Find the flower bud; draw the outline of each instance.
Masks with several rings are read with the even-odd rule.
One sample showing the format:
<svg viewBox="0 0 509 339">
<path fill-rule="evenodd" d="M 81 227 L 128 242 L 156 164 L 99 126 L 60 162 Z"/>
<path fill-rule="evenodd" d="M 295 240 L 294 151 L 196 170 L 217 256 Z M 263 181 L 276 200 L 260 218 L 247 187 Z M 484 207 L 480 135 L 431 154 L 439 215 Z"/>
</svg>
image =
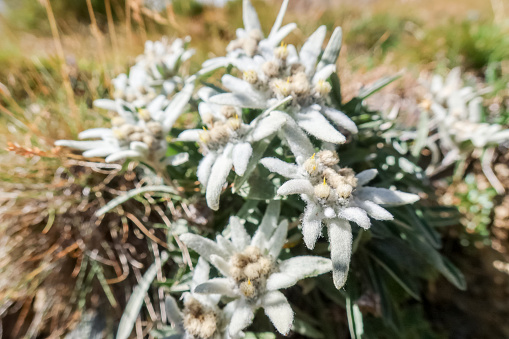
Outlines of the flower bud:
<svg viewBox="0 0 509 339">
<path fill-rule="evenodd" d="M 330 93 L 331 89 L 332 89 L 330 84 L 326 81 L 322 80 L 319 80 L 315 86 L 315 92 L 321 97 L 325 97 Z"/>
<path fill-rule="evenodd" d="M 253 70 L 249 70 L 244 72 L 243 73 L 243 80 L 253 85 L 257 83 L 259 79 L 258 78 L 258 74 Z"/>
<path fill-rule="evenodd" d="M 262 70 L 267 77 L 271 78 L 276 77 L 279 73 L 279 66 L 276 62 L 272 61 L 266 61 L 262 66 Z"/>
<path fill-rule="evenodd" d="M 318 152 L 318 156 L 320 160 L 320 162 L 326 166 L 333 166 L 339 163 L 339 159 L 338 154 L 334 151 L 329 150 L 326 150 Z"/>
</svg>

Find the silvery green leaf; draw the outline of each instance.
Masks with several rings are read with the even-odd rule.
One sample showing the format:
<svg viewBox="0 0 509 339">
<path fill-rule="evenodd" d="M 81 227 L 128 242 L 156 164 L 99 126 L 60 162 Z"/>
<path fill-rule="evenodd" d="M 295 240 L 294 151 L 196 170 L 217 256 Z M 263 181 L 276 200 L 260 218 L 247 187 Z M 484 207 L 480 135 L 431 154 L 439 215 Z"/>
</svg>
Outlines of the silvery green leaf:
<svg viewBox="0 0 509 339">
<path fill-rule="evenodd" d="M 113 133 L 111 129 L 107 128 L 93 128 L 81 132 L 78 134 L 78 138 L 81 139 L 104 138 L 102 137 L 106 136 L 111 136 Z"/>
<path fill-rule="evenodd" d="M 266 158 L 260 159 L 260 163 L 270 171 L 281 175 L 287 178 L 294 179 L 299 177 L 298 173 L 299 169 L 296 165 L 285 162 L 277 158 L 270 157 Z"/>
<path fill-rule="evenodd" d="M 362 100 L 365 99 L 381 89 L 391 83 L 397 79 L 402 75 L 398 74 L 393 76 L 385 77 L 377 81 L 373 84 L 366 88 L 361 89 L 358 94 L 357 97 Z"/>
<path fill-rule="evenodd" d="M 390 205 L 394 206 L 407 204 L 411 204 L 419 200 L 419 196 L 414 194 L 406 193 L 399 191 L 395 191 L 383 188 L 371 187 L 362 187 L 357 189 L 355 196 L 362 200 L 368 200 L 372 201 L 377 204 Z"/>
<path fill-rule="evenodd" d="M 315 244 L 321 233 L 322 225 L 321 207 L 313 202 L 307 204 L 302 221 L 302 228 L 303 238 L 307 248 L 312 249 L 314 248 Z"/>
<path fill-rule="evenodd" d="M 305 194 L 310 196 L 314 196 L 314 189 L 311 183 L 306 179 L 291 179 L 283 184 L 278 190 L 277 194 L 281 195 L 300 194 Z"/>
<path fill-rule="evenodd" d="M 247 247 L 251 241 L 251 238 L 245 229 L 238 217 L 232 216 L 229 223 L 230 224 L 231 236 L 232 242 L 239 252 L 240 251 Z"/>
<path fill-rule="evenodd" d="M 139 284 L 135 288 L 126 306 L 118 327 L 118 331 L 116 337 L 118 339 L 127 339 L 130 335 L 143 303 L 144 298 L 151 284 L 155 278 L 159 267 L 154 263 L 148 269 L 143 276 Z M 162 252 L 161 257 L 161 266 L 167 261 L 169 256 L 167 252 Z"/>
<path fill-rule="evenodd" d="M 420 116 L 419 123 L 417 127 L 417 136 L 414 144 L 411 153 L 414 157 L 418 157 L 421 151 L 426 145 L 429 132 L 429 119 L 428 112 L 422 109 Z"/>
<path fill-rule="evenodd" d="M 329 219 L 325 220 L 328 227 L 329 239 L 333 272 L 333 280 L 337 290 L 343 287 L 347 279 L 352 250 L 352 236 L 351 227 L 348 221 L 336 218 L 334 219 Z"/>
<path fill-rule="evenodd" d="M 240 143 L 235 145 L 232 152 L 232 157 L 234 169 L 236 174 L 240 176 L 244 175 L 245 171 L 246 171 L 249 160 L 251 157 L 253 150 L 249 143 L 245 142 L 246 143 Z"/>
<path fill-rule="evenodd" d="M 195 293 L 208 294 L 218 294 L 223 295 L 229 297 L 236 297 L 237 295 L 233 290 L 230 280 L 227 278 L 215 278 L 207 281 L 195 287 Z"/>
<path fill-rule="evenodd" d="M 304 130 L 315 137 L 320 140 L 337 144 L 343 144 L 346 140 L 345 136 L 335 129 L 325 118 L 322 114 L 316 111 L 311 110 L 305 113 L 297 113 L 295 116 L 297 124 Z"/>
<path fill-rule="evenodd" d="M 363 186 L 371 181 L 377 176 L 378 172 L 376 169 L 367 169 L 369 170 L 365 170 L 359 173 L 355 176 L 357 179 L 357 186 Z"/>
<path fill-rule="evenodd" d="M 119 151 L 113 154 L 112 154 L 105 158 L 105 161 L 109 163 L 109 162 L 113 162 L 129 158 L 132 159 L 136 159 L 144 156 L 143 155 L 143 154 L 136 150 L 122 150 L 124 151 Z"/>
<path fill-rule="evenodd" d="M 354 134 L 358 134 L 358 129 L 355 123 L 344 113 L 340 111 L 330 107 L 324 107 L 322 111 L 324 115 L 338 126 L 347 130 Z"/>
<path fill-rule="evenodd" d="M 201 237 L 201 236 L 189 233 L 187 233 L 180 236 L 180 240 L 187 246 L 192 249 L 203 257 L 210 262 L 211 255 L 216 255 L 223 258 L 227 257 L 227 253 L 221 248 L 213 241 L 207 238 Z"/>
<path fill-rule="evenodd" d="M 281 334 L 286 335 L 288 334 L 291 328 L 293 321 L 294 315 L 293 311 L 286 298 L 281 292 L 277 291 L 270 291 L 265 294 L 262 299 L 262 306 L 266 315 L 267 315 L 275 327 Z"/>
<path fill-rule="evenodd" d="M 98 217 L 106 213 L 115 207 L 121 204 L 135 196 L 141 194 L 148 192 L 163 192 L 168 193 L 177 194 L 174 188 L 167 186 L 145 186 L 140 188 L 131 190 L 122 195 L 119 196 L 109 202 L 104 206 L 95 212 L 95 216 Z"/>
<path fill-rule="evenodd" d="M 312 75 L 314 72 L 318 57 L 322 50 L 323 41 L 324 41 L 326 33 L 326 26 L 323 25 L 318 28 L 306 41 L 302 47 L 300 53 L 300 58 L 301 62 L 305 67 L 307 75 Z"/>
<path fill-rule="evenodd" d="M 342 218 L 354 222 L 364 229 L 369 229 L 371 225 L 371 223 L 366 211 L 358 207 L 348 207 L 343 209 L 342 208 L 337 217 Z"/>
<path fill-rule="evenodd" d="M 216 153 L 214 153 L 210 152 L 201 159 L 198 166 L 197 170 L 197 174 L 198 180 L 204 187 L 207 187 L 208 182 L 210 175 L 212 167 L 216 161 L 217 157 L 218 157 Z"/>
<path fill-rule="evenodd" d="M 346 306 L 349 328 L 352 339 L 361 339 L 364 333 L 363 322 L 363 317 L 361 312 L 357 304 L 353 303 L 349 295 L 346 295 Z"/>
<path fill-rule="evenodd" d="M 268 242 L 269 255 L 273 258 L 277 258 L 279 255 L 286 241 L 287 234 L 288 228 L 288 220 L 283 220 L 278 226 L 270 238 Z"/>
<path fill-rule="evenodd" d="M 330 64 L 336 64 L 337 59 L 339 55 L 342 44 L 342 31 L 341 27 L 336 27 L 332 34 L 332 35 L 325 49 L 321 59 L 318 65 L 318 70 Z"/>
<path fill-rule="evenodd" d="M 249 32 L 255 30 L 262 32 L 260 23 L 256 11 L 250 1 L 251 0 L 243 0 L 243 17 L 244 27 L 247 32 Z"/>
<path fill-rule="evenodd" d="M 207 205 L 213 210 L 219 210 L 219 202 L 220 196 L 223 186 L 226 182 L 229 173 L 232 168 L 233 163 L 231 155 L 233 145 L 231 144 L 227 146 L 222 154 L 218 156 L 213 166 L 212 167 L 207 185 L 206 194 Z"/>
<path fill-rule="evenodd" d="M 253 309 L 252 311 L 251 307 L 244 298 L 234 301 L 236 304 L 235 310 L 230 321 L 229 329 L 229 333 L 231 336 L 235 336 L 245 328 L 251 324 L 253 320 L 254 316 Z"/>
</svg>

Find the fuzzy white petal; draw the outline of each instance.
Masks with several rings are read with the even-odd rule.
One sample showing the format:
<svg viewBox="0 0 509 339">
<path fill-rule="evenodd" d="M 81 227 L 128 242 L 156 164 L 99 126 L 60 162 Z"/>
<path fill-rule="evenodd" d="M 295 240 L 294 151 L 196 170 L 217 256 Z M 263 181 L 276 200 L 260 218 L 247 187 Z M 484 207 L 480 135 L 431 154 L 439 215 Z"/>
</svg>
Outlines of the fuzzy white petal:
<svg viewBox="0 0 509 339">
<path fill-rule="evenodd" d="M 296 284 L 300 280 L 310 277 L 314 277 L 330 271 L 332 270 L 332 262 L 330 259 L 317 256 L 297 256 L 284 261 L 279 264 L 279 272 L 271 275 L 267 281 L 267 290 L 273 290 L 287 288 Z"/>
<path fill-rule="evenodd" d="M 382 207 L 378 205 L 371 201 L 360 201 L 356 198 L 355 204 L 367 212 L 369 216 L 377 220 L 393 220 L 394 218 L 392 214 Z"/>
<path fill-rule="evenodd" d="M 285 177 L 293 179 L 299 177 L 298 172 L 299 168 L 296 165 L 285 162 L 277 158 L 270 157 L 268 158 L 264 158 L 260 160 L 260 163 L 270 171 L 277 173 Z"/>
<path fill-rule="evenodd" d="M 192 280 L 191 285 L 191 290 L 192 290 L 198 285 L 208 280 L 209 280 L 210 266 L 208 262 L 202 257 L 200 257 L 195 267 L 194 268 Z"/>
<path fill-rule="evenodd" d="M 239 218 L 233 215 L 230 219 L 231 238 L 234 246 L 236 247 L 238 251 L 241 251 L 247 247 L 251 243 L 251 238 L 245 229 L 241 222 Z"/>
<path fill-rule="evenodd" d="M 250 138 L 254 141 L 258 141 L 263 139 L 271 135 L 280 130 L 282 126 L 286 123 L 286 115 L 281 113 L 277 111 L 274 111 L 267 117 L 259 121 L 254 127 Z"/>
<path fill-rule="evenodd" d="M 316 72 L 312 79 L 312 83 L 315 84 L 319 81 L 324 81 L 328 79 L 332 73 L 336 72 L 336 65 L 334 64 L 330 64 L 325 66 L 321 69 Z"/>
<path fill-rule="evenodd" d="M 268 241 L 272 236 L 278 224 L 278 219 L 280 214 L 281 204 L 281 200 L 272 200 L 268 205 L 264 215 L 260 224 L 252 239 L 251 244 L 253 246 L 264 249 L 268 248 Z"/>
<path fill-rule="evenodd" d="M 314 189 L 311 183 L 306 179 L 291 179 L 283 184 L 278 190 L 276 194 L 280 195 L 301 194 L 305 194 L 310 196 L 314 196 Z"/>
<path fill-rule="evenodd" d="M 328 107 L 324 107 L 323 110 L 323 114 L 338 126 L 341 127 L 354 134 L 358 133 L 358 129 L 355 123 L 344 113 L 340 111 L 333 108 Z"/>
<path fill-rule="evenodd" d="M 107 128 L 92 128 L 94 129 L 89 129 L 82 132 L 78 134 L 78 138 L 81 139 L 102 138 L 106 136 L 110 136 L 114 133 L 111 129 Z"/>
<path fill-rule="evenodd" d="M 216 241 L 219 246 L 226 252 L 229 254 L 227 255 L 232 255 L 238 251 L 231 241 L 227 239 L 223 236 L 219 234 L 216 237 Z"/>
<path fill-rule="evenodd" d="M 284 38 L 294 30 L 298 27 L 295 23 L 291 23 L 281 27 L 281 28 L 277 33 L 272 36 L 271 36 L 266 40 L 262 40 L 260 43 L 260 47 L 265 47 L 273 48 L 277 46 Z"/>
<path fill-rule="evenodd" d="M 225 258 L 228 256 L 226 252 L 213 241 L 209 239 L 195 234 L 189 233 L 185 233 L 180 236 L 180 240 L 187 246 L 192 249 L 203 257 L 210 262 L 211 255 L 216 255 L 220 257 Z"/>
<path fill-rule="evenodd" d="M 329 64 L 336 64 L 337 59 L 339 55 L 342 43 L 342 31 L 341 27 L 336 27 L 332 34 L 330 39 L 323 53 L 320 61 L 318 65 L 318 70 Z"/>
<path fill-rule="evenodd" d="M 343 144 L 346 140 L 345 136 L 335 129 L 322 114 L 316 111 L 311 110 L 305 113 L 299 113 L 295 115 L 296 121 L 299 126 L 304 130 L 318 139 L 323 141 L 330 142 L 336 144 Z"/>
<path fill-rule="evenodd" d="M 209 179 L 212 167 L 217 159 L 217 155 L 214 153 L 208 153 L 208 154 L 204 156 L 200 162 L 197 169 L 197 174 L 198 180 L 202 185 L 206 187 Z"/>
<path fill-rule="evenodd" d="M 235 171 L 239 176 L 243 176 L 247 168 L 247 166 L 251 157 L 253 150 L 250 144 L 246 142 L 247 143 L 240 143 L 235 145 L 233 149 L 232 156 L 233 164 Z"/>
<path fill-rule="evenodd" d="M 254 30 L 259 30 L 261 33 L 261 26 L 256 11 L 253 6 L 249 0 L 243 0 L 243 17 L 244 27 L 247 32 Z"/>
<path fill-rule="evenodd" d="M 178 328 L 182 331 L 183 330 L 182 325 L 181 325 L 183 321 L 182 314 L 180 311 L 176 301 L 173 297 L 168 295 L 165 299 L 165 306 L 166 312 L 170 321 L 172 325 Z"/>
<path fill-rule="evenodd" d="M 314 148 L 311 142 L 307 136 L 296 123 L 292 118 L 288 117 L 285 125 L 283 126 L 282 131 L 284 138 L 291 150 L 295 157 L 301 157 L 307 159 L 312 156 L 314 152 Z"/>
<path fill-rule="evenodd" d="M 185 152 L 183 153 L 179 153 L 175 155 L 171 156 L 165 158 L 164 163 L 165 165 L 176 166 L 180 165 L 187 162 L 189 159 L 189 154 Z"/>
<path fill-rule="evenodd" d="M 223 295 L 229 297 L 233 297 L 237 296 L 233 289 L 231 282 L 228 278 L 214 278 L 203 283 L 199 285 L 195 289 L 195 293 L 208 294 L 218 294 Z"/>
<path fill-rule="evenodd" d="M 68 147 L 79 150 L 86 150 L 105 147 L 110 146 L 107 142 L 101 140 L 91 141 L 86 141 L 64 140 L 58 140 L 54 142 L 56 146 L 63 146 Z"/>
<path fill-rule="evenodd" d="M 222 105 L 230 105 L 230 106 L 246 108 L 262 109 L 267 107 L 267 103 L 263 100 L 254 100 L 250 97 L 239 93 L 225 93 L 214 96 L 210 98 L 210 102 L 215 104 Z"/>
<path fill-rule="evenodd" d="M 96 99 L 98 100 L 94 100 L 93 104 L 94 106 L 99 108 L 108 110 L 112 111 L 116 111 L 117 109 L 117 105 L 115 101 L 114 100 L 106 99 Z"/>
<path fill-rule="evenodd" d="M 164 112 L 163 117 L 162 125 L 165 132 L 169 131 L 175 122 L 178 118 L 183 112 L 191 97 L 194 89 L 194 83 L 188 82 L 180 92 L 175 95 Z"/>
<path fill-rule="evenodd" d="M 253 311 L 251 307 L 244 298 L 237 300 L 235 310 L 230 321 L 229 330 L 229 334 L 232 336 L 236 336 L 241 331 L 252 323 L 254 316 Z"/>
<path fill-rule="evenodd" d="M 266 293 L 263 297 L 261 302 L 265 313 L 269 318 L 275 327 L 281 334 L 286 335 L 288 334 L 291 328 L 293 321 L 294 313 L 291 307 L 286 298 L 281 292 L 277 291 L 272 291 Z"/>
<path fill-rule="evenodd" d="M 322 227 L 321 216 L 321 208 L 316 204 L 312 203 L 308 203 L 305 210 L 302 222 L 302 231 L 305 244 L 308 249 L 313 249 L 317 240 L 320 236 Z"/>
<path fill-rule="evenodd" d="M 341 219 L 331 219 L 326 221 L 328 227 L 329 239 L 331 250 L 331 256 L 333 271 L 333 280 L 337 289 L 343 287 L 347 279 L 348 273 L 352 250 L 352 236 L 351 227 L 348 221 Z"/>
<path fill-rule="evenodd" d="M 272 38 L 275 34 L 276 35 L 280 28 L 282 23 L 288 6 L 289 0 L 284 0 L 281 6 L 275 21 L 272 28 L 269 34 L 268 38 Z"/>
<path fill-rule="evenodd" d="M 368 229 L 371 225 L 371 223 L 366 211 L 358 207 L 347 207 L 349 208 L 342 209 L 338 215 L 339 218 L 342 218 L 354 222 L 364 229 Z"/>
<path fill-rule="evenodd" d="M 117 148 L 112 147 L 108 148 L 100 148 L 88 150 L 82 153 L 84 154 L 81 154 L 85 157 L 106 157 L 115 152 L 119 151 L 119 149 Z"/>
<path fill-rule="evenodd" d="M 190 130 L 186 130 L 180 133 L 177 139 L 179 141 L 189 141 L 196 142 L 200 140 L 200 134 L 203 133 L 203 130 L 197 129 L 188 129 Z"/>
<path fill-rule="evenodd" d="M 210 257 L 210 261 L 218 270 L 224 277 L 229 276 L 230 268 L 228 261 L 217 255 L 213 254 Z"/>
<path fill-rule="evenodd" d="M 135 159 L 139 158 L 143 156 L 143 154 L 138 151 L 134 150 L 123 150 L 125 151 L 120 151 L 110 155 L 104 160 L 107 162 L 113 162 L 129 158 L 131 159 Z"/>
<path fill-rule="evenodd" d="M 220 196 L 223 186 L 226 182 L 227 177 L 232 167 L 233 163 L 231 156 L 231 151 L 232 145 L 228 145 L 224 151 L 216 160 L 212 167 L 207 185 L 206 196 L 207 203 L 209 207 L 213 210 L 219 210 L 219 200 Z"/>
<path fill-rule="evenodd" d="M 411 204 L 419 200 L 419 196 L 417 195 L 389 189 L 372 187 L 361 187 L 354 192 L 355 196 L 362 200 L 368 200 L 372 201 L 377 204 L 390 205 L 395 206 L 407 204 Z"/>
<path fill-rule="evenodd" d="M 368 169 L 370 170 L 365 170 L 359 173 L 355 176 L 357 179 L 357 186 L 363 186 L 368 183 L 375 178 L 378 173 L 379 172 L 375 169 Z"/>
<path fill-rule="evenodd" d="M 306 72 L 309 75 L 313 74 L 317 61 L 318 57 L 322 51 L 322 45 L 325 38 L 326 32 L 326 26 L 320 26 L 306 41 L 301 49 L 300 53 L 300 57 L 301 63 L 305 66 Z"/>
<path fill-rule="evenodd" d="M 277 258 L 279 255 L 285 243 L 288 229 L 288 220 L 283 220 L 274 232 L 268 243 L 269 255 L 273 258 Z"/>
</svg>

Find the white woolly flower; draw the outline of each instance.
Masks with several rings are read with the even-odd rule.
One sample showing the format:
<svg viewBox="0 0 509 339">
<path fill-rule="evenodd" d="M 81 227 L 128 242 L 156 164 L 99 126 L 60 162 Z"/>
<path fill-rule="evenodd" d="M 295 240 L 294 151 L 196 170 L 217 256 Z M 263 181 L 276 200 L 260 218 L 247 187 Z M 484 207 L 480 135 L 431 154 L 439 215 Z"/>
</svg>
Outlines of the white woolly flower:
<svg viewBox="0 0 509 339">
<path fill-rule="evenodd" d="M 191 38 L 179 39 L 175 39 L 171 44 L 165 36 L 159 41 L 146 41 L 144 54 L 138 56 L 136 64 L 130 68 L 129 74 L 121 74 L 112 80 L 115 91 L 113 97 L 119 99 L 132 103 L 135 107 L 144 107 L 160 94 L 169 95 L 173 93 L 180 87 L 184 85 L 184 80 L 179 76 L 178 72 L 180 65 L 194 54 L 194 50 L 185 48 Z"/>
<path fill-rule="evenodd" d="M 346 281 L 351 256 L 352 236 L 350 221 L 354 222 L 366 230 L 371 226 L 370 217 L 379 220 L 392 220 L 393 216 L 380 205 L 393 206 L 413 203 L 420 198 L 416 195 L 383 188 L 369 187 L 364 186 L 375 177 L 378 172 L 374 169 L 363 171 L 357 174 L 350 168 L 342 168 L 338 166 L 339 158 L 336 152 L 328 150 L 321 151 L 315 154 L 308 153 L 311 149 L 309 144 L 297 150 L 297 164 L 290 164 L 275 158 L 265 158 L 260 161 L 267 169 L 290 179 L 283 184 L 278 190 L 279 195 L 299 194 L 306 203 L 306 207 L 302 221 L 302 231 L 305 243 L 308 248 L 313 249 L 318 238 L 321 234 L 323 223 L 328 227 L 334 282 L 338 289 L 342 287 Z M 295 145 L 290 144 L 295 153 Z"/>
<path fill-rule="evenodd" d="M 278 131 L 287 120 L 283 113 L 269 109 L 249 124 L 245 124 L 242 119 L 241 110 L 232 106 L 223 106 L 202 102 L 199 106 L 199 113 L 205 125 L 204 129 L 192 129 L 182 132 L 178 139 L 182 141 L 193 141 L 199 143 L 204 157 L 200 162 L 197 171 L 198 179 L 206 189 L 206 197 L 208 206 L 215 211 L 219 208 L 219 200 L 222 189 L 233 166 L 236 174 L 240 176 L 244 175 L 253 151 L 251 144 L 267 137 Z M 218 93 L 205 86 L 197 92 L 205 102 L 213 95 Z"/>
<path fill-rule="evenodd" d="M 130 104 L 121 100 L 103 102 L 99 101 L 99 105 L 119 114 L 111 120 L 112 128 L 95 128 L 84 131 L 77 136 L 81 139 L 100 139 L 83 141 L 65 140 L 59 140 L 54 143 L 58 146 L 65 146 L 84 151 L 82 156 L 89 157 L 105 157 L 106 162 L 112 162 L 127 158 L 145 161 L 153 165 L 177 165 L 187 161 L 188 153 L 182 153 L 169 157 L 165 157 L 167 146 L 166 137 L 177 119 L 184 110 L 193 92 L 194 85 L 191 81 L 177 94 L 173 98 L 165 109 L 163 105 L 165 97 L 160 95 L 145 108 L 136 108 Z"/>
<path fill-rule="evenodd" d="M 246 56 L 250 58 L 256 55 L 261 55 L 268 56 L 273 54 L 273 51 L 288 34 L 296 28 L 296 23 L 291 23 L 281 27 L 282 23 L 288 4 L 289 0 L 284 0 L 275 22 L 267 38 L 263 36 L 260 22 L 255 9 L 249 0 L 243 0 L 243 16 L 244 28 L 239 28 L 236 33 L 237 39 L 230 42 L 227 48 L 227 55 L 224 57 L 220 57 L 207 60 L 203 63 L 201 73 L 206 73 L 218 68 L 227 66 L 230 64 L 235 64 L 236 60 L 242 56 Z"/>
<path fill-rule="evenodd" d="M 190 288 L 190 292 L 186 292 L 182 296 L 184 308 L 180 310 L 176 300 L 171 296 L 167 296 L 165 302 L 166 310 L 170 321 L 176 333 L 170 337 L 176 339 L 232 339 L 236 338 L 229 335 L 227 328 L 231 315 L 218 307 L 218 303 L 220 299 L 220 295 L 207 295 L 194 293 L 197 286 L 209 280 L 210 265 L 201 257 L 194 269 Z"/>
<path fill-rule="evenodd" d="M 265 49 L 263 53 L 252 56 L 245 54 L 236 56 L 231 62 L 242 74 L 242 78 L 238 78 L 228 74 L 222 77 L 222 85 L 231 92 L 218 95 L 210 98 L 211 103 L 245 108 L 266 109 L 279 100 L 291 96 L 292 100 L 285 110 L 296 123 L 296 128 L 303 130 L 322 141 L 340 144 L 345 142 L 346 138 L 334 125 L 353 134 L 357 133 L 357 126 L 346 114 L 330 106 L 330 96 L 331 86 L 327 80 L 336 70 L 335 64 L 340 52 L 342 36 L 341 28 L 336 28 L 322 55 L 322 46 L 326 33 L 326 27 L 321 25 L 309 38 L 298 53 L 293 45 L 282 45 L 278 47 Z"/>
<path fill-rule="evenodd" d="M 238 217 L 230 217 L 230 240 L 218 234 L 216 242 L 194 234 L 185 234 L 181 236 L 181 240 L 208 261 L 213 264 L 224 277 L 212 279 L 199 285 L 195 289 L 195 293 L 212 294 L 219 294 L 236 300 L 229 303 L 226 308 L 231 307 L 232 315 L 229 326 L 229 335 L 239 335 L 243 329 L 250 325 L 254 317 L 254 312 L 259 308 L 263 308 L 266 314 L 279 332 L 285 335 L 290 331 L 293 321 L 293 312 L 285 296 L 277 290 L 292 286 L 302 279 L 319 275 L 328 272 L 332 269 L 331 260 L 315 256 L 298 256 L 282 261 L 277 260 L 286 240 L 288 224 L 287 219 L 278 223 L 280 208 L 280 201 L 271 201 L 258 229 L 251 239 Z"/>
</svg>

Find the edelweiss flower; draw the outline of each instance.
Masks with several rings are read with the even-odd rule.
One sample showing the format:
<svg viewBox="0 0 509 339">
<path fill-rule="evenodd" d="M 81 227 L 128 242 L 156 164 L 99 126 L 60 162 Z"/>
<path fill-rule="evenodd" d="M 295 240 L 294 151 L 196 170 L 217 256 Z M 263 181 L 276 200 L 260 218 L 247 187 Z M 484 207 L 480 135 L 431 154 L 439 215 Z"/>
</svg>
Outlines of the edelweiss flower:
<svg viewBox="0 0 509 339">
<path fill-rule="evenodd" d="M 112 119 L 112 128 L 95 128 L 84 131 L 77 136 L 81 139 L 102 139 L 90 141 L 61 140 L 54 142 L 58 146 L 65 146 L 85 151 L 82 156 L 89 157 L 106 157 L 106 162 L 112 162 L 127 158 L 145 161 L 153 165 L 177 165 L 187 161 L 187 154 L 183 153 L 169 157 L 164 157 L 167 149 L 166 137 L 175 122 L 186 106 L 193 92 L 194 85 L 191 81 L 172 100 L 163 111 L 164 96 L 159 96 L 144 109 L 135 108 L 128 103 L 118 100 L 107 106 L 119 115 Z"/>
<path fill-rule="evenodd" d="M 297 164 L 290 164 L 275 158 L 265 158 L 260 161 L 268 169 L 290 179 L 277 190 L 279 195 L 299 194 L 306 203 L 306 207 L 302 221 L 302 230 L 305 244 L 308 248 L 313 249 L 317 239 L 321 235 L 322 223 L 327 226 L 331 251 L 334 283 L 338 289 L 342 287 L 346 281 L 351 256 L 352 234 L 349 221 L 353 221 L 363 228 L 368 229 L 371 224 L 369 217 L 379 220 L 392 220 L 393 216 L 386 210 L 379 205 L 394 206 L 412 203 L 420 199 L 417 195 L 381 188 L 364 186 L 376 176 L 377 171 L 373 169 L 364 171 L 356 175 L 351 168 L 342 168 L 338 167 L 339 157 L 335 151 L 325 150 L 305 157 L 297 155 Z"/>
<path fill-rule="evenodd" d="M 223 76 L 222 83 L 231 93 L 220 94 L 210 98 L 210 103 L 246 108 L 265 109 L 273 105 L 275 101 L 291 96 L 292 100 L 286 111 L 297 123 L 298 127 L 317 138 L 323 141 L 339 144 L 346 142 L 345 136 L 332 125 L 329 120 L 341 128 L 355 134 L 357 130 L 355 123 L 346 115 L 330 106 L 330 97 L 331 85 L 326 81 L 336 70 L 335 64 L 340 51 L 342 34 L 340 27 L 336 28 L 321 58 L 322 46 L 326 33 L 326 27 L 322 26 L 309 37 L 298 54 L 294 45 L 283 45 L 279 47 L 265 50 L 263 54 L 252 57 L 245 55 L 236 57 L 232 64 L 244 74 L 242 79 L 227 74 Z"/>
<path fill-rule="evenodd" d="M 165 302 L 168 317 L 177 334 L 170 337 L 173 339 L 226 339 L 233 338 L 228 334 L 227 327 L 229 318 L 217 305 L 220 299 L 220 295 L 210 295 L 196 294 L 195 291 L 196 286 L 207 281 L 209 277 L 210 266 L 204 259 L 200 258 L 194 270 L 191 285 L 191 292 L 187 292 L 182 295 L 184 306 L 183 311 L 180 310 L 176 301 L 172 296 L 167 296 Z"/>
<path fill-rule="evenodd" d="M 185 39 L 175 39 L 171 44 L 165 36 L 159 42 L 147 41 L 145 44 L 145 51 L 143 55 L 138 56 L 136 64 L 130 68 L 129 75 L 121 74 L 112 80 L 115 89 L 114 98 L 123 100 L 133 104 L 136 107 L 143 107 L 147 105 L 159 94 L 168 95 L 172 94 L 179 86 L 184 86 L 184 80 L 178 75 L 178 71 L 181 64 L 192 56 L 195 51 L 191 49 L 187 51 L 186 46 L 190 40 L 189 36 Z M 107 102 L 103 99 L 99 104 Z"/>
<path fill-rule="evenodd" d="M 228 175 L 233 165 L 235 173 L 240 176 L 244 175 L 253 150 L 251 144 L 275 133 L 286 121 L 284 114 L 272 110 L 276 107 L 269 109 L 249 124 L 245 124 L 242 120 L 241 110 L 232 106 L 223 106 L 202 102 L 199 106 L 199 113 L 203 122 L 207 126 L 202 129 L 193 129 L 182 132 L 178 139 L 184 141 L 193 141 L 199 143 L 204 157 L 200 162 L 197 173 L 198 179 L 206 189 L 206 198 L 209 207 L 216 211 L 219 207 L 219 197 Z M 204 86 L 197 94 L 205 101 L 218 92 Z"/>
<path fill-rule="evenodd" d="M 254 8 L 249 0 L 243 0 L 243 15 L 244 29 L 241 28 L 237 29 L 237 39 L 230 42 L 227 48 L 227 56 L 210 59 L 204 62 L 202 66 L 202 73 L 206 73 L 218 68 L 227 66 L 230 64 L 234 64 L 239 57 L 244 56 L 252 57 L 256 55 L 272 55 L 272 50 L 279 45 L 282 40 L 293 30 L 296 28 L 296 23 L 291 23 L 282 27 L 281 26 L 288 4 L 289 0 L 284 0 L 275 22 L 268 37 L 264 38 L 258 16 Z"/>
<path fill-rule="evenodd" d="M 279 332 L 285 335 L 289 333 L 293 320 L 293 312 L 285 296 L 277 290 L 293 286 L 299 280 L 328 272 L 332 269 L 331 260 L 315 256 L 299 256 L 279 262 L 277 258 L 286 240 L 288 222 L 285 220 L 277 224 L 280 210 L 280 201 L 272 201 L 269 205 L 260 225 L 254 236 L 250 237 L 237 217 L 230 217 L 231 241 L 218 234 L 216 242 L 194 234 L 185 234 L 181 236 L 181 240 L 217 268 L 224 278 L 214 278 L 195 287 L 195 293 L 212 294 L 217 294 L 236 299 L 225 307 L 232 307 L 232 315 L 229 326 L 229 335 L 237 335 L 252 322 L 256 310 L 261 307 Z"/>
</svg>

